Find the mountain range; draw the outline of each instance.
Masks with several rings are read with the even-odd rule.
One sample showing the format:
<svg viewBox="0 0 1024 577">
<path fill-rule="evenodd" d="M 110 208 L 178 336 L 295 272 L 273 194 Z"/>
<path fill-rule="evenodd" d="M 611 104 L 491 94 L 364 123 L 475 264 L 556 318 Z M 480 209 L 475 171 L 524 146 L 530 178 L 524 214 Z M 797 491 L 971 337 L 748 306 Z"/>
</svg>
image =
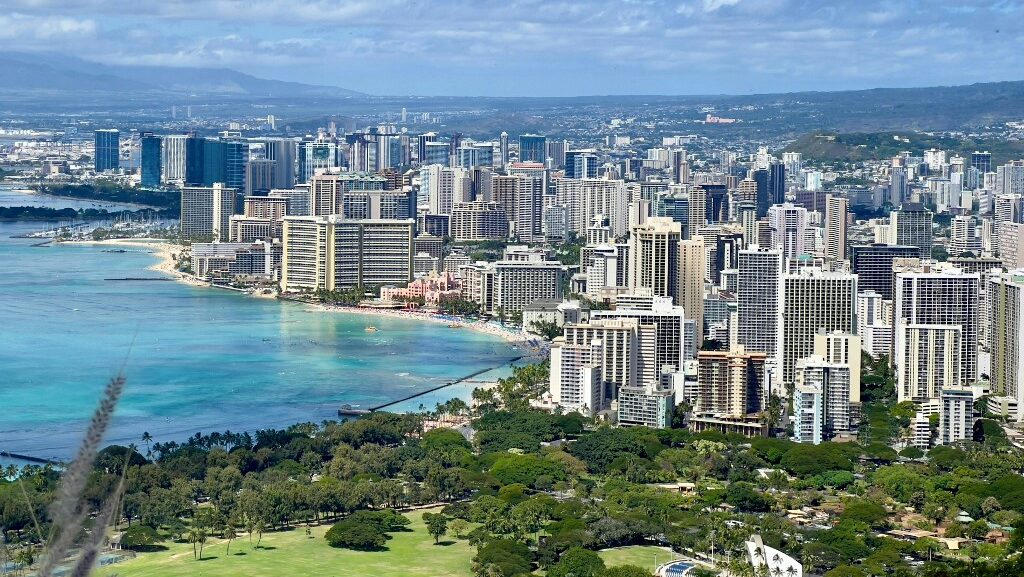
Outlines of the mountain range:
<svg viewBox="0 0 1024 577">
<path fill-rule="evenodd" d="M 122 94 L 127 90 L 142 97 L 154 93 L 183 95 L 241 97 L 349 97 L 366 95 L 349 89 L 259 78 L 227 68 L 170 67 L 122 65 L 106 65 L 54 53 L 5 52 L 0 55 L 0 94 L 11 93 L 41 92 L 51 96 L 85 92 Z"/>
</svg>

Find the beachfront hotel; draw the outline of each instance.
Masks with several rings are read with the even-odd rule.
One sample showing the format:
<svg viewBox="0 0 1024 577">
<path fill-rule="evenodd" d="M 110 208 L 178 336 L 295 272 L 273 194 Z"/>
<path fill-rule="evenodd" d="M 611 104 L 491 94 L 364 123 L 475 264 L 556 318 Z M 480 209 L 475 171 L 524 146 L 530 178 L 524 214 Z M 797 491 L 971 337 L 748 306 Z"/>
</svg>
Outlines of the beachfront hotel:
<svg viewBox="0 0 1024 577">
<path fill-rule="evenodd" d="M 221 183 L 215 183 L 210 187 L 182 187 L 181 194 L 180 229 L 183 238 L 190 239 L 209 237 L 223 241 L 229 239 L 230 219 L 235 210 L 236 189 L 226 187 Z"/>
<path fill-rule="evenodd" d="M 387 285 L 403 285 L 413 279 L 413 246 L 414 220 L 345 220 L 339 215 L 306 217 L 288 217 L 284 219 L 282 271 L 281 285 L 284 292 L 300 292 L 321 290 L 336 290 Z"/>
</svg>

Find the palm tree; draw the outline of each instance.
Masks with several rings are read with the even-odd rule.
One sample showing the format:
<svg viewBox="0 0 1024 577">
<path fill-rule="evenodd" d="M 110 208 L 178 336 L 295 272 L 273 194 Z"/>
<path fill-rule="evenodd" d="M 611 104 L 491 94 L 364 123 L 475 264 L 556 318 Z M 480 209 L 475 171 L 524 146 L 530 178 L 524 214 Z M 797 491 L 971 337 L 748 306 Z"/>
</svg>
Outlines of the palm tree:
<svg viewBox="0 0 1024 577">
<path fill-rule="evenodd" d="M 223 538 L 227 540 L 226 555 L 230 555 L 230 550 L 231 542 L 237 537 L 237 533 L 235 527 L 233 523 L 229 523 L 225 529 L 223 533 Z"/>
<path fill-rule="evenodd" d="M 150 445 L 153 439 L 152 435 L 147 431 L 142 434 L 141 441 L 146 444 L 147 450 L 146 457 L 150 458 L 152 454 L 151 450 Z"/>
</svg>

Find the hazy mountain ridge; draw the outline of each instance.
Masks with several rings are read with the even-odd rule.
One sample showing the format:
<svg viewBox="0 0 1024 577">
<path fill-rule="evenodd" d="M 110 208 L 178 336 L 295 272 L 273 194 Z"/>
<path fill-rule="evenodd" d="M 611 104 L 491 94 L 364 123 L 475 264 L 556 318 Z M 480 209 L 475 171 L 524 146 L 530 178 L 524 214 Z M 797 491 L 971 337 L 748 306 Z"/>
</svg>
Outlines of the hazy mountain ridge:
<svg viewBox="0 0 1024 577">
<path fill-rule="evenodd" d="M 267 97 L 298 96 L 333 97 L 366 96 L 362 93 L 338 87 L 313 85 L 261 78 L 226 68 L 166 67 L 157 66 L 105 65 L 56 54 L 36 54 L 9 52 L 0 56 L 0 71 L 4 79 L 0 83 L 0 91 L 24 92 L 30 90 L 41 90 L 72 93 L 84 91 L 105 92 L 120 92 L 131 90 L 140 92 L 159 91 L 183 94 Z"/>
</svg>

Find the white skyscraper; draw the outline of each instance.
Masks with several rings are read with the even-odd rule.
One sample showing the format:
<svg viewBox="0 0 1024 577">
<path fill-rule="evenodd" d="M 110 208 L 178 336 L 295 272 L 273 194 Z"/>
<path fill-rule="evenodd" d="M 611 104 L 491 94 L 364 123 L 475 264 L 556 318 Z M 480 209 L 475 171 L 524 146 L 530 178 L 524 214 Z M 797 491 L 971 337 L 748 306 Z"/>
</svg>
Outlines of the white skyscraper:
<svg viewBox="0 0 1024 577">
<path fill-rule="evenodd" d="M 768 211 L 768 219 L 772 234 L 772 248 L 782 251 L 785 259 L 794 259 L 805 253 L 805 242 L 808 218 L 806 209 L 789 203 L 771 206 Z"/>
<path fill-rule="evenodd" d="M 988 317 L 991 355 L 991 382 L 993 394 L 1000 397 L 1006 397 L 1013 400 L 1017 407 L 1024 407 L 1024 270 L 1015 270 L 1010 272 L 990 275 L 988 281 L 989 319 Z M 1014 416 L 1017 420 L 1024 420 L 1024 413 L 1020 412 Z"/>
<path fill-rule="evenodd" d="M 777 250 L 761 251 L 755 246 L 750 249 L 740 251 L 738 255 L 738 287 L 737 298 L 738 330 L 737 335 L 738 343 L 750 351 L 764 352 L 770 357 L 775 356 L 777 345 L 778 323 L 777 314 L 779 294 L 779 282 L 784 269 L 782 254 Z"/>
<path fill-rule="evenodd" d="M 849 273 L 830 272 L 815 268 L 801 268 L 797 272 L 782 275 L 777 314 L 778 333 L 776 350 L 777 366 L 780 370 L 781 382 L 788 384 L 793 383 L 796 361 L 813 354 L 815 336 L 819 331 L 830 332 L 856 333 L 856 296 L 857 276 Z"/>
<path fill-rule="evenodd" d="M 601 363 L 604 356 L 604 352 L 601 339 L 594 339 L 588 344 L 567 344 L 562 336 L 553 341 L 551 348 L 549 382 L 553 402 L 567 411 L 577 411 L 584 415 L 589 416 L 602 409 L 605 401 L 601 375 Z"/>
<path fill-rule="evenodd" d="M 939 444 L 945 445 L 973 438 L 973 404 L 974 400 L 972 390 L 968 387 L 951 387 L 942 389 L 940 396 L 940 411 Z"/>
<path fill-rule="evenodd" d="M 959 338 L 960 354 L 958 359 L 960 371 L 958 380 L 949 384 L 973 384 L 978 376 L 978 343 L 980 312 L 979 301 L 980 277 L 978 273 L 967 273 L 946 264 L 922 264 L 896 272 L 894 290 L 894 359 L 899 366 L 898 355 L 910 353 L 907 342 L 900 340 L 907 331 L 900 327 L 945 325 L 960 326 Z M 902 395 L 920 395 L 921 386 L 908 384 Z M 937 390 L 929 390 L 928 394 L 935 398 Z"/>
</svg>

